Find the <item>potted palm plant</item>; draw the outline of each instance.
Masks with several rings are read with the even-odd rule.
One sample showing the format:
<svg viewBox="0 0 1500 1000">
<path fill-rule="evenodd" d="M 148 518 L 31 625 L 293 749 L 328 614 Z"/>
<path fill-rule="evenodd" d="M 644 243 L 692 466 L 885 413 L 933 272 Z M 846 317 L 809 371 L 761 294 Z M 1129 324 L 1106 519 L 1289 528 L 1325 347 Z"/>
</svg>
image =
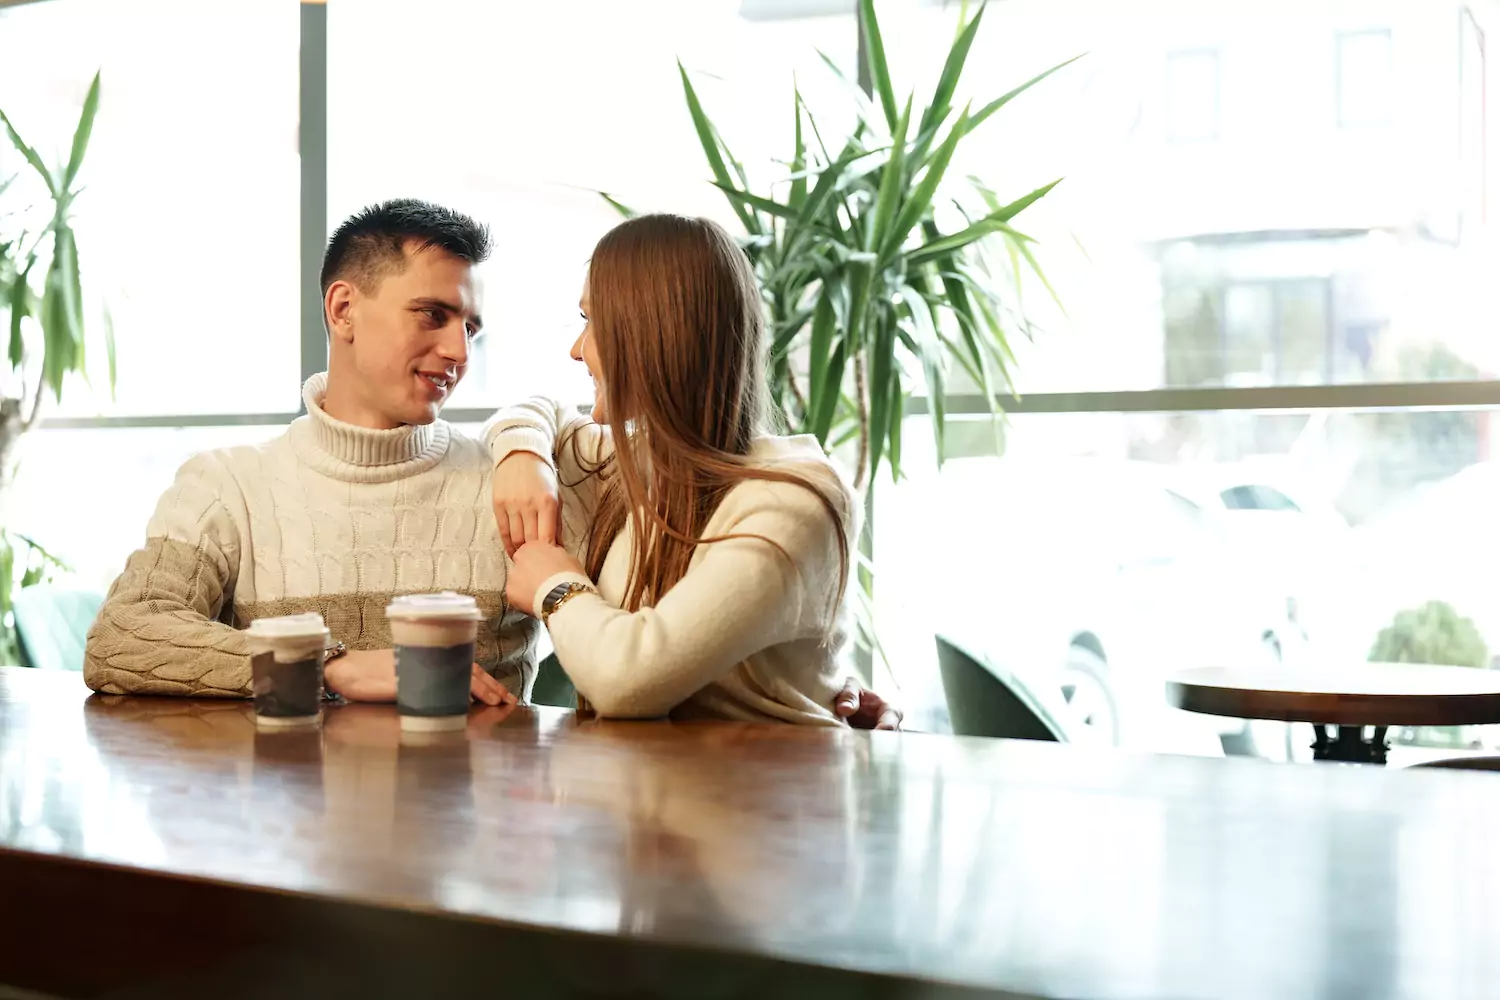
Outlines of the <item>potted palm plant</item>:
<svg viewBox="0 0 1500 1000">
<path fill-rule="evenodd" d="M 0 381 L 0 512 L 4 509 L 14 470 L 15 450 L 21 438 L 36 426 L 47 393 L 60 401 L 66 376 L 74 372 L 86 375 L 84 307 L 77 242 L 72 223 L 72 210 L 79 192 L 78 181 L 99 104 L 100 76 L 96 74 L 86 95 L 66 161 L 50 168 L 35 147 L 23 140 L 9 116 L 0 108 L 0 127 L 24 164 L 16 173 L 0 173 L 0 313 L 6 346 L 7 377 Z M 16 663 L 17 651 L 11 616 L 11 598 L 15 589 L 45 580 L 62 564 L 34 541 L 16 532 L 0 517 L 0 663 Z M 111 389 L 116 371 L 113 338 L 106 318 L 103 330 Z"/>
<path fill-rule="evenodd" d="M 985 11 L 963 17 L 936 86 L 923 106 L 912 93 L 900 102 L 891 77 L 873 0 L 861 0 L 859 14 L 873 101 L 855 91 L 856 125 L 843 141 L 829 146 L 813 112 L 795 89 L 792 157 L 784 176 L 760 193 L 750 191 L 746 172 L 705 110 L 688 73 L 679 65 L 687 106 L 714 180 L 745 230 L 744 242 L 764 291 L 771 339 L 769 357 L 772 395 L 791 429 L 814 434 L 825 446 L 852 447 L 855 484 L 866 490 L 883 460 L 895 479 L 901 474 L 902 425 L 908 399 L 919 385 L 929 403 L 939 459 L 943 454 L 948 374 L 956 365 L 997 411 L 999 395 L 1010 390 L 1014 359 L 1006 296 L 1024 268 L 1046 283 L 1028 235 L 1013 226 L 1020 214 L 1052 191 L 1057 180 L 1012 200 L 1003 200 L 978 177 L 954 183 L 948 170 L 965 139 L 1014 99 L 1079 57 L 1060 63 L 979 107 L 954 105 L 957 88 Z M 997 258 L 1012 268 L 1008 279 L 997 275 L 989 264 Z"/>
</svg>

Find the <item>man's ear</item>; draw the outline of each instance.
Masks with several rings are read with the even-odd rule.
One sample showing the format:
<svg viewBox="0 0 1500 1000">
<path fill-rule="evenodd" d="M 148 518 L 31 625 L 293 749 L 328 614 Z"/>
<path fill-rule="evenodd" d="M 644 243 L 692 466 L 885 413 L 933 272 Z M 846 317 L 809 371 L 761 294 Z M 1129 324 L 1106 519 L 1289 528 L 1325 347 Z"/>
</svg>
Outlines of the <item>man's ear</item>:
<svg viewBox="0 0 1500 1000">
<path fill-rule="evenodd" d="M 354 315 L 359 295 L 358 289 L 350 282 L 343 280 L 338 280 L 331 283 L 324 295 L 325 322 L 331 340 L 351 343 L 353 339 Z"/>
</svg>

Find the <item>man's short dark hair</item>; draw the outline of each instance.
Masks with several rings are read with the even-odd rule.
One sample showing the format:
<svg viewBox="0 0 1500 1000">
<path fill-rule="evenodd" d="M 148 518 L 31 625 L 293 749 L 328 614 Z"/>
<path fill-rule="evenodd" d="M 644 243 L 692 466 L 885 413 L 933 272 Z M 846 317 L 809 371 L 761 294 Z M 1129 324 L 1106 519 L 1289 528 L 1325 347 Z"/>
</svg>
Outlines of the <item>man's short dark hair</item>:
<svg viewBox="0 0 1500 1000">
<path fill-rule="evenodd" d="M 366 291 L 371 291 L 384 278 L 405 268 L 407 245 L 415 243 L 414 250 L 437 248 L 472 264 L 482 263 L 491 254 L 492 244 L 488 228 L 460 212 L 416 199 L 396 199 L 367 207 L 349 218 L 334 231 L 326 249 L 320 275 L 320 285 L 324 294 L 335 280 L 347 280 Z"/>
</svg>

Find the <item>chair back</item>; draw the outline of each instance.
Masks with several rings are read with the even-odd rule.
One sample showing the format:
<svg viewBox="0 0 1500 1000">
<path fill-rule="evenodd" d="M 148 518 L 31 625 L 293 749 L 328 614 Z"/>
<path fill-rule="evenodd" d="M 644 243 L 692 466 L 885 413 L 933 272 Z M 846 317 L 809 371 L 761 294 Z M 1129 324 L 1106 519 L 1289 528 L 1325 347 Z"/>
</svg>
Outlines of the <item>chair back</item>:
<svg viewBox="0 0 1500 1000">
<path fill-rule="evenodd" d="M 1046 708 L 1041 699 L 1014 674 L 981 661 L 948 639 L 938 635 L 936 642 L 944 691 L 955 735 L 1024 739 L 1060 742 L 1068 742 L 1064 728 Z"/>
<path fill-rule="evenodd" d="M 13 592 L 12 608 L 23 664 L 41 669 L 82 671 L 87 633 L 99 611 L 104 597 L 99 592 L 51 584 L 37 584 Z"/>
</svg>

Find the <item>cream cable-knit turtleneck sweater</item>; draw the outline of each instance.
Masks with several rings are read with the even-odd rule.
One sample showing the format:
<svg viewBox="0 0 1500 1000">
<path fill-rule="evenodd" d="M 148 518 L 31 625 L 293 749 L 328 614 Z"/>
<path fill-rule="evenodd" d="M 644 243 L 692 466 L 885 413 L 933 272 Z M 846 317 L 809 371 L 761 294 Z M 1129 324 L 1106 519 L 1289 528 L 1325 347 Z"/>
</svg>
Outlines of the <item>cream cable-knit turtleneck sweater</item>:
<svg viewBox="0 0 1500 1000">
<path fill-rule="evenodd" d="M 84 672 L 89 687 L 107 693 L 240 696 L 249 694 L 250 669 L 245 627 L 257 618 L 311 611 L 321 612 L 333 636 L 353 649 L 389 648 L 392 641 L 384 609 L 394 595 L 449 590 L 474 596 L 485 615 L 475 659 L 515 693 L 526 697 L 535 675 L 537 624 L 518 612 L 505 613 L 506 560 L 492 513 L 488 450 L 442 421 L 378 432 L 331 419 L 320 407 L 327 376 L 318 374 L 303 389 L 308 413 L 267 444 L 204 452 L 185 463 L 148 524 L 146 545 L 130 557 L 88 635 Z"/>
<path fill-rule="evenodd" d="M 762 437 L 755 441 L 747 458 L 760 465 L 794 472 L 826 489 L 846 512 L 847 524 L 835 524 L 814 492 L 800 485 L 751 479 L 730 487 L 708 520 L 702 536 L 725 540 L 698 545 L 681 580 L 650 606 L 634 612 L 622 610 L 633 556 L 632 527 L 629 521 L 607 550 L 594 594 L 578 595 L 550 616 L 550 635 L 559 661 L 579 692 L 602 716 L 708 718 L 841 726 L 832 706 L 845 681 L 854 676 L 842 656 L 850 631 L 838 532 L 843 528 L 848 552 L 854 551 L 858 519 L 857 498 L 813 437 Z M 577 519 L 596 507 L 602 461 L 614 451 L 609 432 L 568 407 L 538 397 L 499 412 L 484 431 L 496 466 L 516 450 L 532 452 L 555 466 L 560 482 L 573 488 L 563 496 L 565 539 L 582 538 Z M 535 590 L 536 606 L 558 583 L 590 583 L 585 575 L 570 572 L 552 576 Z"/>
</svg>

